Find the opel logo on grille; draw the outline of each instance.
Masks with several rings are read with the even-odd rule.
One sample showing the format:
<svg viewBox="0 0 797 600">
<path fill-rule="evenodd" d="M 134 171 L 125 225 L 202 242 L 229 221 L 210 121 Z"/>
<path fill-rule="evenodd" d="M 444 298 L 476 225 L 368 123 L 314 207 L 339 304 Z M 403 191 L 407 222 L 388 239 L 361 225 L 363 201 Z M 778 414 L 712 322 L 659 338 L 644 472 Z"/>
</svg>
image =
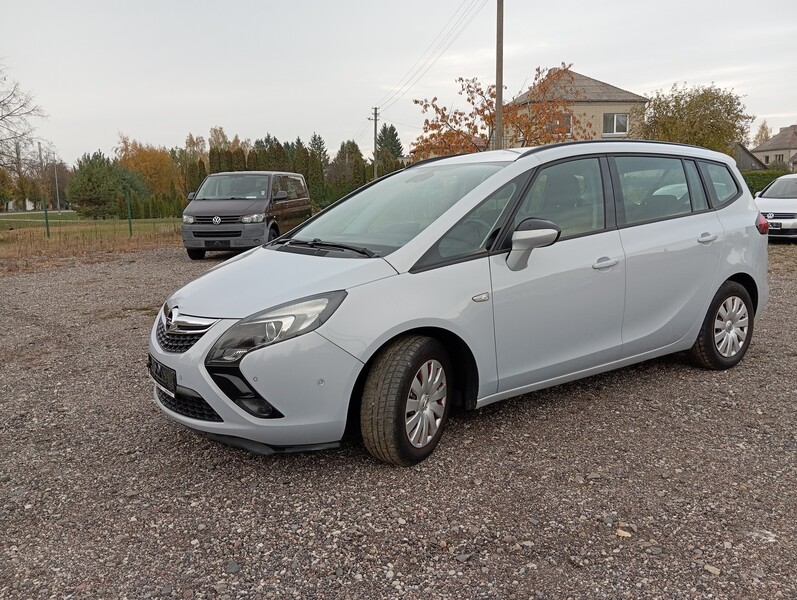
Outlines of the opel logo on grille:
<svg viewBox="0 0 797 600">
<path fill-rule="evenodd" d="M 212 223 L 215 225 L 219 225 L 221 222 L 221 218 L 218 216 L 214 216 L 212 220 Z"/>
<path fill-rule="evenodd" d="M 775 218 L 774 217 L 774 213 L 771 212 L 766 215 L 766 218 L 771 219 Z"/>
<path fill-rule="evenodd" d="M 178 307 L 173 307 L 166 316 L 165 323 L 168 332 L 173 332 L 177 327 L 176 322 L 179 316 L 179 311 Z"/>
</svg>

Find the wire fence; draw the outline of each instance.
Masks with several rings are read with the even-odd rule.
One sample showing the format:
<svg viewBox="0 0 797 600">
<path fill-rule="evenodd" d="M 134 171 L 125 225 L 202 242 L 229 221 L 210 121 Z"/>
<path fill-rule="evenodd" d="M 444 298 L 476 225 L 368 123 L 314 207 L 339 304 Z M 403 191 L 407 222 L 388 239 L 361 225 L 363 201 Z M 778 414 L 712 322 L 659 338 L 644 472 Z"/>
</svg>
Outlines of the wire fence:
<svg viewBox="0 0 797 600">
<path fill-rule="evenodd" d="M 119 219 L 82 219 L 75 213 L 67 211 L 49 213 L 46 222 L 43 213 L 0 213 L 0 258 L 8 257 L 19 258 L 45 255 L 66 256 L 108 251 L 120 251 L 164 245 L 172 245 L 180 241 L 181 220 L 175 217 L 155 219 L 135 219 L 130 221 Z"/>
</svg>

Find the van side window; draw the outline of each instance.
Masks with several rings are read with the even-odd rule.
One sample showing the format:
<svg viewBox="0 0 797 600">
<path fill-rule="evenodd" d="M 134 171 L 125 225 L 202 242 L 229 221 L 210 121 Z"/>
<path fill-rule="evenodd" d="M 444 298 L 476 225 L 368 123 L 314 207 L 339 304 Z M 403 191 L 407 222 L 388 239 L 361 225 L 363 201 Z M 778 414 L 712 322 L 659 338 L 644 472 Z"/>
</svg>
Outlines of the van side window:
<svg viewBox="0 0 797 600">
<path fill-rule="evenodd" d="M 680 159 L 664 157 L 642 156 L 618 156 L 613 159 L 618 173 L 620 193 L 625 213 L 625 223 L 632 224 L 652 221 L 691 213 L 692 206 L 684 168 Z"/>
<path fill-rule="evenodd" d="M 562 229 L 562 238 L 602 230 L 604 226 L 605 211 L 602 181 L 599 160 L 595 158 L 586 158 L 560 163 L 541 170 L 523 199 L 514 220 L 513 230 L 526 218 L 540 218 L 547 219 L 557 224 Z"/>
<path fill-rule="evenodd" d="M 288 191 L 285 179 L 285 176 L 279 175 L 274 175 L 272 178 L 272 187 L 271 194 L 272 198 L 280 191 Z"/>
<path fill-rule="evenodd" d="M 739 189 L 734 178 L 730 173 L 726 165 L 704 162 L 700 161 L 700 168 L 703 174 L 707 184 L 714 191 L 714 198 L 716 206 L 722 206 L 739 195 Z"/>
<path fill-rule="evenodd" d="M 303 178 L 296 176 L 287 176 L 288 196 L 291 199 L 304 199 L 309 197 Z"/>
</svg>

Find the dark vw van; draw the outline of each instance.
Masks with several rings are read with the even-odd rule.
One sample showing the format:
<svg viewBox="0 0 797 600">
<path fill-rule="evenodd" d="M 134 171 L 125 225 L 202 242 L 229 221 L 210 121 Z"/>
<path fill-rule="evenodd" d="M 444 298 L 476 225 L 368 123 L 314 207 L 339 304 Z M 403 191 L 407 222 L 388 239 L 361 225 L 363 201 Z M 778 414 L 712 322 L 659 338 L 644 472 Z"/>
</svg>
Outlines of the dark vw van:
<svg viewBox="0 0 797 600">
<path fill-rule="evenodd" d="M 249 249 L 263 244 L 290 230 L 311 216 L 310 200 L 304 177 L 295 173 L 256 171 L 212 173 L 205 179 L 197 191 L 188 195 L 190 203 L 183 212 L 182 238 L 189 257 L 194 260 L 203 259 L 207 250 L 219 250 L 224 251 Z"/>
</svg>

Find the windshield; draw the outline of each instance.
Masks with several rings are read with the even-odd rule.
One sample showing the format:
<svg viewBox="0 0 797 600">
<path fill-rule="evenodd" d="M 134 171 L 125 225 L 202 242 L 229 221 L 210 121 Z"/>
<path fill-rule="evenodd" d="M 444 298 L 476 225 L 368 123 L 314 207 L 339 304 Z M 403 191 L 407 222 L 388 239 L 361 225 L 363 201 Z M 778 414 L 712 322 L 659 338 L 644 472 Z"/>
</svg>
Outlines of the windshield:
<svg viewBox="0 0 797 600">
<path fill-rule="evenodd" d="M 768 198 L 793 198 L 797 199 L 797 178 L 790 178 L 778 179 L 767 189 L 761 194 L 761 197 Z"/>
<path fill-rule="evenodd" d="M 504 167 L 508 163 L 478 163 L 447 165 L 433 163 L 428 165 L 407 169 L 389 177 L 361 191 L 318 217 L 299 230 L 293 237 L 302 241 L 322 240 L 326 242 L 343 243 L 364 248 L 383 256 L 403 246 L 426 228 L 475 187 Z"/>
<path fill-rule="evenodd" d="M 199 200 L 244 199 L 263 199 L 268 197 L 269 183 L 269 176 L 262 174 L 249 174 L 238 173 L 234 174 L 228 174 L 212 175 L 207 177 L 197 192 L 194 199 Z"/>
</svg>

